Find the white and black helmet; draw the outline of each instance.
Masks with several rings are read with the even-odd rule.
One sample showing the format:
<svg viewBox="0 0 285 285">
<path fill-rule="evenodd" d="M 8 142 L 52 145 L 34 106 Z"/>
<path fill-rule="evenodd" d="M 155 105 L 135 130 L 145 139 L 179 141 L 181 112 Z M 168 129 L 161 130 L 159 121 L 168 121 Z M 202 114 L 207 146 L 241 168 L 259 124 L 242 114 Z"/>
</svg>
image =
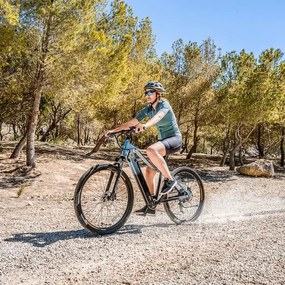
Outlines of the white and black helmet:
<svg viewBox="0 0 285 285">
<path fill-rule="evenodd" d="M 166 92 L 163 86 L 160 82 L 156 81 L 150 81 L 145 85 L 144 89 L 153 89 L 159 92 Z"/>
</svg>

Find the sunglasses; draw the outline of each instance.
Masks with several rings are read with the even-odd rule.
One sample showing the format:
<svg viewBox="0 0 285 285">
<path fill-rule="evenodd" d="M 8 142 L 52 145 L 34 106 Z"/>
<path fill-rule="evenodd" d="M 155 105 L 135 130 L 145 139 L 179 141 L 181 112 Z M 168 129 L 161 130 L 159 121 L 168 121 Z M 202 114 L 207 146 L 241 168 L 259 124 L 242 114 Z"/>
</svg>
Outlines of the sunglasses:
<svg viewBox="0 0 285 285">
<path fill-rule="evenodd" d="M 150 90 L 148 91 L 147 91 L 144 93 L 146 97 L 147 96 L 150 95 L 156 92 L 154 91 L 156 90 Z"/>
</svg>

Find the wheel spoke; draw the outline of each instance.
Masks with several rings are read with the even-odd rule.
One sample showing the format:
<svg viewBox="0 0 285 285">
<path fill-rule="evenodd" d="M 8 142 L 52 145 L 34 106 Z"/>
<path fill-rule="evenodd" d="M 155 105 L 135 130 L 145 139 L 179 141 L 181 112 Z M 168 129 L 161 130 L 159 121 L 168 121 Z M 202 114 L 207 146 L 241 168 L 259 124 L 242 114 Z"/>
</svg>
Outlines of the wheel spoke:
<svg viewBox="0 0 285 285">
<path fill-rule="evenodd" d="M 191 169 L 187 167 L 181 167 L 174 171 L 173 175 L 180 184 L 186 186 L 187 191 L 191 194 L 189 198 L 186 198 L 180 201 L 179 199 L 166 202 L 164 204 L 165 209 L 170 218 L 176 223 L 178 224 L 185 221 L 192 221 L 196 220 L 201 213 L 204 201 L 204 190 L 201 178 L 199 176 L 196 172 Z"/>
<path fill-rule="evenodd" d="M 85 227 L 93 232 L 101 234 L 105 234 L 113 232 L 123 225 L 131 212 L 133 204 L 133 191 L 129 181 L 123 171 L 117 183 L 115 193 L 112 193 L 114 188 L 115 183 L 118 174 L 117 169 L 111 166 L 105 166 L 100 169 L 88 174 L 88 177 L 84 180 L 79 182 L 76 188 L 75 195 L 75 211 L 80 222 Z"/>
</svg>

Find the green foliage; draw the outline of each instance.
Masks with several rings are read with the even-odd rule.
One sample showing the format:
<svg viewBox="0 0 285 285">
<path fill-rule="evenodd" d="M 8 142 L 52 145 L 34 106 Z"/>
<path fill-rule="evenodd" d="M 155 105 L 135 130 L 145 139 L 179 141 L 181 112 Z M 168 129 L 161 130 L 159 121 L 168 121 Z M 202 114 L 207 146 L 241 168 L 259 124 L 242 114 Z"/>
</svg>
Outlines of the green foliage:
<svg viewBox="0 0 285 285">
<path fill-rule="evenodd" d="M 0 0 L 0 23 L 5 23 L 5 22 L 11 25 L 17 25 L 19 20 L 18 15 L 19 5 L 19 1 Z"/>
<path fill-rule="evenodd" d="M 171 53 L 164 53 L 159 60 L 154 47 L 155 40 L 149 18 L 138 20 L 131 7 L 121 0 L 89 0 L 83 1 L 71 0 L 43 1 L 29 0 L 16 1 L 0 0 L 0 124 L 11 124 L 18 136 L 24 134 L 34 98 L 32 93 L 41 63 L 43 72 L 40 82 L 41 98 L 39 123 L 37 128 L 39 140 L 42 136 L 42 131 L 51 128 L 51 133 L 48 139 L 55 141 L 71 140 L 82 143 L 95 143 L 105 128 L 111 128 L 132 118 L 145 104 L 143 93 L 143 87 L 148 80 L 162 81 L 168 91 L 166 95 L 174 110 L 185 142 L 188 146 L 203 144 L 206 148 L 213 148 L 218 152 L 225 151 L 227 143 L 233 149 L 239 145 L 252 146 L 258 134 L 252 130 L 261 124 L 267 125 L 263 135 L 264 144 L 269 146 L 280 140 L 280 128 L 285 125 L 285 65 L 282 50 L 271 48 L 263 52 L 258 58 L 244 50 L 238 54 L 231 52 L 221 56 L 219 50 L 211 39 L 206 39 L 200 44 L 191 41 L 185 44 L 181 39 L 174 42 Z M 152 129 L 136 138 L 138 145 L 144 147 L 155 141 L 156 131 Z M 43 32 L 49 23 L 48 36 Z M 274 138 L 270 140 L 271 132 Z"/>
<path fill-rule="evenodd" d="M 167 78 L 167 87 L 168 93 L 167 97 L 172 105 L 177 117 L 178 123 L 187 143 L 190 136 L 190 129 L 193 137 L 192 151 L 196 151 L 200 135 L 199 130 L 213 120 L 214 115 L 213 100 L 215 94 L 212 87 L 215 80 L 218 74 L 219 69 L 218 62 L 218 54 L 219 52 L 211 39 L 207 39 L 200 46 L 196 43 L 189 42 L 188 44 L 184 44 L 182 40 L 179 40 L 173 44 L 173 53 L 169 54 L 163 53 L 162 60 L 164 67 L 164 78 Z"/>
<path fill-rule="evenodd" d="M 277 107 L 277 101 L 280 94 L 280 74 L 278 62 L 282 55 L 279 51 L 268 50 L 262 53 L 259 59 L 259 65 L 252 54 L 247 54 L 244 50 L 238 55 L 235 53 L 228 54 L 222 58 L 220 82 L 218 88 L 218 98 L 219 108 L 223 118 L 224 123 L 237 126 L 248 125 L 254 126 L 263 121 L 274 121 L 278 116 Z"/>
</svg>

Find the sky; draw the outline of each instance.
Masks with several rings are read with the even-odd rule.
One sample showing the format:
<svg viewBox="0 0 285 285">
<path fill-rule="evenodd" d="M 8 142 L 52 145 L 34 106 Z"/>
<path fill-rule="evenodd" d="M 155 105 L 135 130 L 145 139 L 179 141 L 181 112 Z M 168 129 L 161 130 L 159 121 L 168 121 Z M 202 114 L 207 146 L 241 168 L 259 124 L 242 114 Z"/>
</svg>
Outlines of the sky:
<svg viewBox="0 0 285 285">
<path fill-rule="evenodd" d="M 186 43 L 190 42 L 197 42 L 199 46 L 202 42 L 210 37 L 214 42 L 217 47 L 221 49 L 222 54 L 232 51 L 240 52 L 243 48 L 247 52 L 253 52 L 257 58 L 265 49 L 274 48 L 278 48 L 285 52 L 285 0 L 175 0 L 125 0 L 126 3 L 133 8 L 134 15 L 141 19 L 149 17 L 152 23 L 152 29 L 156 39 L 156 50 L 159 56 L 164 52 L 172 52 L 172 44 L 180 38 Z"/>
</svg>

